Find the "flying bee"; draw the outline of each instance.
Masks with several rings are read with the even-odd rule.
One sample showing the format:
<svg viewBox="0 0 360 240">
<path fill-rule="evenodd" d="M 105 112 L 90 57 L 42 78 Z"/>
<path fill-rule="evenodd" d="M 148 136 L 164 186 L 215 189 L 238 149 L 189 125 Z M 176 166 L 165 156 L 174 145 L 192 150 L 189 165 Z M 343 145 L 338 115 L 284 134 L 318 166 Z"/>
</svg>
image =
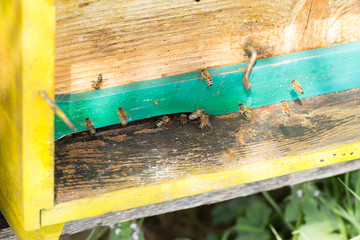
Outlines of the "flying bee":
<svg viewBox="0 0 360 240">
<path fill-rule="evenodd" d="M 181 114 L 180 117 L 180 123 L 184 125 L 188 123 L 188 118 L 186 114 Z"/>
<path fill-rule="evenodd" d="M 305 93 L 304 92 L 303 88 L 302 87 L 299 82 L 295 81 L 297 80 L 292 80 L 291 82 L 294 88 L 301 94 Z"/>
<path fill-rule="evenodd" d="M 160 117 L 156 122 L 155 125 L 159 128 L 167 124 L 170 120 L 170 119 L 169 117 L 165 115 L 165 116 Z"/>
<path fill-rule="evenodd" d="M 239 103 L 239 110 L 242 115 L 246 120 L 250 120 L 251 118 L 251 111 L 247 109 L 245 105 L 241 103 L 240 105 Z"/>
<path fill-rule="evenodd" d="M 190 120 L 194 120 L 202 116 L 205 112 L 205 110 L 203 109 L 197 108 L 197 110 L 189 115 L 188 117 Z"/>
<path fill-rule="evenodd" d="M 91 120 L 89 118 L 85 118 L 85 123 L 91 135 L 93 135 L 97 132 L 96 131 Z"/>
<path fill-rule="evenodd" d="M 200 123 L 199 128 L 202 129 L 206 127 L 204 126 L 209 126 L 212 130 L 212 126 L 209 119 L 209 115 L 208 114 L 204 112 L 200 117 Z"/>
<path fill-rule="evenodd" d="M 98 80 L 94 82 L 93 85 L 92 85 L 95 90 L 99 90 L 101 86 L 103 81 L 102 74 L 99 74 L 97 79 Z"/>
<path fill-rule="evenodd" d="M 117 112 L 118 112 L 119 119 L 122 125 L 122 126 L 126 126 L 128 121 L 127 122 L 127 117 L 126 113 L 123 108 L 119 107 Z"/>
<path fill-rule="evenodd" d="M 283 110 L 283 112 L 289 116 L 290 116 L 290 111 L 291 113 L 290 107 L 289 107 L 287 102 L 284 100 L 282 100 L 281 103 Z"/>
<path fill-rule="evenodd" d="M 245 147 L 245 143 L 244 139 L 243 134 L 242 134 L 240 129 L 238 129 L 235 133 L 237 139 L 240 144 L 244 147 Z"/>
<path fill-rule="evenodd" d="M 213 85 L 213 81 L 210 75 L 207 70 L 201 70 L 201 75 L 206 81 L 209 87 L 211 87 Z"/>
</svg>

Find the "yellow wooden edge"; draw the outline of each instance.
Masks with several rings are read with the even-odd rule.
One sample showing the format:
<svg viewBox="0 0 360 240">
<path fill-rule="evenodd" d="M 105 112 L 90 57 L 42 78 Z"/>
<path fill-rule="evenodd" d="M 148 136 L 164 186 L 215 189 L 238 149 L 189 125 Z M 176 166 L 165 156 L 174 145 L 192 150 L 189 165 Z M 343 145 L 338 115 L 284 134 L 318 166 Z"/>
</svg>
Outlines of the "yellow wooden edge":
<svg viewBox="0 0 360 240">
<path fill-rule="evenodd" d="M 39 94 L 39 91 L 44 90 L 53 98 L 54 94 L 55 40 L 55 6 L 53 0 L 22 0 L 22 23 L 23 27 L 22 40 L 23 51 L 22 56 L 23 69 L 22 90 L 22 160 L 23 171 L 22 175 L 23 181 L 24 219 L 25 221 L 23 226 L 26 231 L 38 229 L 40 226 L 40 209 L 54 206 L 54 114 L 52 110 L 46 103 Z"/>
<path fill-rule="evenodd" d="M 21 42 L 21 3 L 18 1 L 1 1 L 0 8 L 0 103 L 0 210 L 8 221 L 11 227 L 20 226 L 23 222 L 23 200 L 21 195 L 23 190 L 21 174 L 22 170 L 21 161 L 21 139 L 20 135 L 21 127 L 21 105 L 18 96 L 17 88 L 21 85 L 21 53 L 22 49 Z"/>
<path fill-rule="evenodd" d="M 40 228 L 40 210 L 54 205 L 54 131 L 53 127 L 54 115 L 51 109 L 38 94 L 41 89 L 48 92 L 50 96 L 54 96 L 55 17 L 55 7 L 53 1 L 47 0 L 3 0 L 0 5 L 0 67 L 0 74 L 1 78 L 0 91 L 1 96 L 0 105 L 0 151 L 0 193 L 1 210 L 18 237 L 23 238 L 29 232 Z"/>
<path fill-rule="evenodd" d="M 32 231 L 28 231 L 24 229 L 22 224 L 20 221 L 20 219 L 15 212 L 13 212 L 11 208 L 7 208 L 7 211 L 4 211 L 3 213 L 9 224 L 11 228 L 14 232 L 18 239 L 27 240 L 58 240 L 61 234 L 63 227 L 65 223 L 61 223 L 59 224 L 42 227 Z M 4 199 L 5 199 L 1 192 L 0 193 L 0 205 L 4 204 L 3 198 Z"/>
<path fill-rule="evenodd" d="M 242 184 L 258 181 L 301 171 L 326 166 L 337 163 L 356 159 L 360 158 L 360 142 L 335 148 L 308 154 L 248 165 L 241 166 L 237 168 L 225 169 L 219 172 L 188 177 L 175 181 L 148 186 L 141 186 L 134 188 L 122 190 L 105 194 L 92 198 L 87 198 L 68 202 L 60 203 L 49 209 L 44 209 L 41 213 L 42 226 L 43 226 L 85 218 L 116 211 L 124 210 L 142 206 L 181 198 L 216 190 L 224 189 Z"/>
</svg>

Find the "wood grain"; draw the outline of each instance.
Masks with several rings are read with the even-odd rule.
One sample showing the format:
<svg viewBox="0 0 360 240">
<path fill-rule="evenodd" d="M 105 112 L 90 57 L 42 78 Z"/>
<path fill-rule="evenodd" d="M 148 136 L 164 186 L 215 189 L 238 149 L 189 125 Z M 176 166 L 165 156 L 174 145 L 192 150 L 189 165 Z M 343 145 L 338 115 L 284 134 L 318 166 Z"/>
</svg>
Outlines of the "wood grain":
<svg viewBox="0 0 360 240">
<path fill-rule="evenodd" d="M 64 202 L 94 196 L 102 193 L 144 185 L 153 184 L 174 180 L 182 177 L 219 171 L 223 168 L 254 164 L 286 157 L 300 155 L 356 142 L 359 138 L 358 132 L 353 130 L 360 128 L 360 87 L 350 90 L 297 100 L 288 103 L 293 112 L 289 119 L 282 111 L 281 104 L 275 104 L 252 109 L 253 117 L 250 122 L 243 119 L 239 113 L 231 113 L 210 118 L 214 129 L 200 130 L 196 121 L 186 125 L 180 125 L 176 119 L 176 115 L 172 117 L 172 122 L 164 128 L 155 128 L 155 119 L 137 121 L 124 128 L 113 126 L 111 130 L 101 131 L 93 138 L 84 132 L 70 137 L 64 138 L 56 142 L 55 155 L 55 190 L 57 202 Z M 240 128 L 244 132 L 246 147 L 242 148 L 235 138 L 235 131 Z"/>
<path fill-rule="evenodd" d="M 149 0 L 128 0 L 120 1 L 98 0 L 56 0 L 57 12 L 55 94 L 63 94 L 90 91 L 92 82 L 96 80 L 99 74 L 103 74 L 103 88 L 195 71 L 205 68 L 209 68 L 243 62 L 248 60 L 243 48 L 245 42 L 251 40 L 257 46 L 260 58 L 273 56 L 298 51 L 360 40 L 360 4 L 358 0 L 289 0 L 285 1 L 247 0 L 240 1 L 228 0 L 221 1 L 213 0 L 204 0 L 197 2 L 190 0 L 157 1 Z"/>
<path fill-rule="evenodd" d="M 123 211 L 109 213 L 93 217 L 67 222 L 63 229 L 62 234 L 72 234 L 98 226 L 114 225 L 114 224 L 133 219 L 137 219 L 150 216 L 191 208 L 207 204 L 212 204 L 218 202 L 240 197 L 246 196 L 260 192 L 267 191 L 316 179 L 324 178 L 360 169 L 360 159 L 356 160 L 339 163 L 328 166 L 295 173 L 261 181 L 245 184 L 238 186 L 188 197 L 178 199 L 131 209 Z M 17 239 L 15 235 L 6 223 L 2 216 L 0 214 L 0 239 L 13 240 Z"/>
</svg>

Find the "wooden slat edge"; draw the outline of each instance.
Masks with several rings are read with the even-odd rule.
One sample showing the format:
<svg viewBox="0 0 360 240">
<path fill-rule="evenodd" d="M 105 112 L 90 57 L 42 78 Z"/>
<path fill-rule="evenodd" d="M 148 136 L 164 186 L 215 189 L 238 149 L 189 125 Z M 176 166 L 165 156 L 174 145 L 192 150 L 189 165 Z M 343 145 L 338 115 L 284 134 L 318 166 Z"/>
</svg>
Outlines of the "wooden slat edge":
<svg viewBox="0 0 360 240">
<path fill-rule="evenodd" d="M 110 212 L 124 210 L 142 206 L 176 199 L 184 197 L 227 188 L 243 184 L 262 180 L 311 169 L 360 158 L 360 142 L 355 143 L 335 148 L 294 157 L 280 159 L 259 164 L 254 164 L 247 166 L 242 166 L 235 169 L 228 169 L 216 173 L 197 175 L 171 182 L 156 185 L 144 186 L 108 193 L 92 198 L 86 198 L 59 204 L 54 206 L 53 208 L 45 209 L 41 212 L 42 225 L 44 226 L 93 216 Z M 336 153 L 336 156 L 332 155 Z"/>
</svg>

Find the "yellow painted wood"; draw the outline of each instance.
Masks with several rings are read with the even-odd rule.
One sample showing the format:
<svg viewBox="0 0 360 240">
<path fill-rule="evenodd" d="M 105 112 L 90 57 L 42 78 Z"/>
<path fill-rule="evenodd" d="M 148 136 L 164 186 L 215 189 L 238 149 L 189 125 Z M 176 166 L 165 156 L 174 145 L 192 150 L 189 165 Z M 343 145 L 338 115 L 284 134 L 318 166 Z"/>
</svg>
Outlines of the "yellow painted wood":
<svg viewBox="0 0 360 240">
<path fill-rule="evenodd" d="M 53 99 L 54 93 L 54 60 L 55 8 L 52 0 L 3 0 L 0 5 L 0 101 L 0 208 L 12 228 L 18 236 L 26 236 L 26 232 L 40 228 L 40 210 L 54 205 L 54 158 L 53 127 L 54 115 L 51 109 L 39 95 L 39 90 L 46 90 Z"/>
<path fill-rule="evenodd" d="M 54 225 L 42 227 L 34 231 L 28 232 L 23 236 L 22 235 L 22 239 L 27 240 L 58 240 L 60 236 L 65 223 L 61 223 L 61 224 Z"/>
<path fill-rule="evenodd" d="M 109 212 L 129 209 L 145 205 L 167 201 L 198 194 L 215 190 L 227 188 L 246 183 L 258 181 L 297 172 L 360 158 L 360 143 L 359 139 L 355 143 L 313 153 L 270 161 L 241 166 L 237 168 L 228 168 L 215 173 L 195 175 L 191 177 L 185 177 L 176 181 L 160 183 L 156 185 L 144 186 L 122 190 L 89 198 L 62 203 L 48 209 L 44 209 L 41 213 L 42 224 L 44 226 L 93 216 Z"/>
</svg>

